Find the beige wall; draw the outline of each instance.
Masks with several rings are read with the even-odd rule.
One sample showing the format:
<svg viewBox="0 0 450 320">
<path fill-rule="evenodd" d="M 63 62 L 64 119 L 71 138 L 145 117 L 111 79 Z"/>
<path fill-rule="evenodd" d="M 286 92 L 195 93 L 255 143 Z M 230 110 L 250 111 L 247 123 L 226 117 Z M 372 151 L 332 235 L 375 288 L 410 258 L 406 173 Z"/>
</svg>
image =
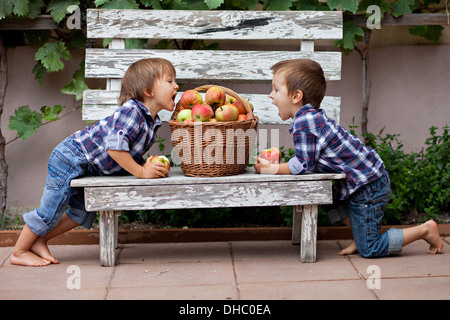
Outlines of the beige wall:
<svg viewBox="0 0 450 320">
<path fill-rule="evenodd" d="M 377 133 L 385 126 L 385 133 L 400 133 L 405 146 L 405 151 L 417 151 L 421 149 L 428 134 L 428 128 L 433 125 L 439 127 L 449 124 L 450 114 L 449 90 L 450 86 L 450 46 L 445 40 L 443 45 L 413 45 L 390 46 L 376 45 L 370 52 L 370 70 L 372 78 L 372 87 L 369 114 L 369 131 Z M 60 141 L 73 132 L 84 127 L 85 123 L 81 119 L 81 113 L 77 111 L 68 116 L 64 120 L 41 127 L 32 137 L 25 141 L 15 141 L 6 147 L 6 155 L 9 166 L 8 191 L 8 207 L 32 207 L 38 205 L 45 180 L 47 160 L 52 150 Z M 8 129 L 9 118 L 20 105 L 28 105 L 33 109 L 38 109 L 43 105 L 65 104 L 70 108 L 80 105 L 70 96 L 61 94 L 59 90 L 64 84 L 68 83 L 82 56 L 81 50 L 63 71 L 50 75 L 46 75 L 42 85 L 35 81 L 31 72 L 34 65 L 34 49 L 24 47 L 8 49 L 9 83 L 1 126 L 3 133 L 9 142 L 16 134 Z M 348 56 L 343 56 L 342 80 L 329 84 L 327 95 L 342 96 L 341 124 L 348 127 L 355 116 L 357 126 L 361 118 L 360 106 L 362 101 L 361 62 L 358 53 L 353 53 Z M 292 148 L 292 142 L 286 128 L 282 128 L 280 145 Z M 166 152 L 171 148 L 168 126 L 166 124 L 159 133 L 166 139 Z M 270 85 L 264 85 L 252 91 L 270 93 Z M 94 88 L 100 87 L 102 83 L 89 82 L 89 87 Z M 448 26 L 445 31 L 445 39 L 448 39 Z M 157 153 L 157 149 L 153 146 L 152 153 Z"/>
</svg>

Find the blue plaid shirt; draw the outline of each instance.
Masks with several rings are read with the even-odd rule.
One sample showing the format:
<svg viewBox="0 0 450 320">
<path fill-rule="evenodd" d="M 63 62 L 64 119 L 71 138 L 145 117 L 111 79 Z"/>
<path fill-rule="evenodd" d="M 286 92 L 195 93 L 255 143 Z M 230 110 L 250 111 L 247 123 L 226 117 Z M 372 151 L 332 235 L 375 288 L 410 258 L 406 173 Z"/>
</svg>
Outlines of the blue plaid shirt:
<svg viewBox="0 0 450 320">
<path fill-rule="evenodd" d="M 342 200 L 345 199 L 359 188 L 381 177 L 385 169 L 383 162 L 377 153 L 372 149 L 364 146 L 358 138 L 352 135 L 332 119 L 328 118 L 323 110 L 314 108 L 308 104 L 300 109 L 296 114 L 289 130 L 293 136 L 295 152 L 295 156 L 289 160 L 289 166 L 291 173 L 296 174 L 317 172 L 328 173 L 342 173 L 346 175 L 346 180 L 336 180 L 338 192 L 337 196 Z"/>
<path fill-rule="evenodd" d="M 108 155 L 107 150 L 117 150 L 128 151 L 134 160 L 140 164 L 144 161 L 143 156 L 149 149 L 156 139 L 156 131 L 162 124 L 158 116 L 154 120 L 146 107 L 140 101 L 134 100 L 129 100 L 121 106 L 117 108 L 113 114 L 98 122 L 92 126 L 88 127 L 73 134 L 72 137 L 80 146 L 89 163 L 93 164 L 96 173 L 101 175 L 122 174 L 128 173 Z"/>
</svg>

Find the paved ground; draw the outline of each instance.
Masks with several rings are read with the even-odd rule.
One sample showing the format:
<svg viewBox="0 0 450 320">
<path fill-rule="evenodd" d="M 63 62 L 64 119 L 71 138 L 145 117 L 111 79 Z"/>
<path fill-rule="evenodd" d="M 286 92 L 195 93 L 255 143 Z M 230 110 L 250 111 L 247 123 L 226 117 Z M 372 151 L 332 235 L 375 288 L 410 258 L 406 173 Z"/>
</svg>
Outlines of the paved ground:
<svg viewBox="0 0 450 320">
<path fill-rule="evenodd" d="M 299 247 L 291 245 L 289 241 L 257 241 L 133 244 L 122 245 L 118 250 L 118 266 L 108 268 L 99 266 L 99 245 L 51 245 L 51 252 L 62 262 L 58 265 L 37 268 L 13 266 L 8 259 L 13 247 L 0 247 L 0 300 L 13 299 L 82 299 L 93 300 L 136 299 L 171 300 L 242 300 L 355 299 L 359 300 L 422 299 L 450 299 L 450 236 L 444 240 L 444 254 L 432 255 L 427 253 L 427 244 L 422 240 L 405 247 L 401 256 L 376 259 L 364 259 L 358 255 L 344 256 L 336 255 L 339 248 L 347 244 L 348 240 L 326 240 L 318 241 L 317 253 L 318 259 L 316 263 L 300 263 L 299 258 Z"/>
</svg>

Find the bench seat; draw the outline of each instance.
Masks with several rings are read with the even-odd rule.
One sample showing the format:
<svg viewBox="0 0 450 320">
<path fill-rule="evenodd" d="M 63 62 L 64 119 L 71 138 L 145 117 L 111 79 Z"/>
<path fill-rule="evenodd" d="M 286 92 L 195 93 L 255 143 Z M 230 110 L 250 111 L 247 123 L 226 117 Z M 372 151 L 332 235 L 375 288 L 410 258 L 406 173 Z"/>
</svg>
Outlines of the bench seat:
<svg viewBox="0 0 450 320">
<path fill-rule="evenodd" d="M 248 168 L 246 172 L 238 175 L 222 177 L 192 177 L 184 176 L 180 167 L 171 168 L 169 177 L 160 179 L 139 179 L 133 176 L 111 176 L 85 177 L 72 180 L 71 187 L 84 188 L 86 209 L 90 211 L 98 211 L 100 216 L 101 264 L 105 266 L 112 266 L 115 262 L 115 249 L 117 245 L 117 218 L 123 210 L 177 209 L 190 208 L 248 207 L 267 206 L 294 206 L 292 240 L 296 244 L 300 244 L 300 261 L 305 262 L 314 262 L 316 258 L 315 244 L 316 244 L 318 204 L 332 204 L 332 180 L 345 178 L 344 174 L 319 174 L 289 175 L 256 174 L 253 168 Z"/>
</svg>

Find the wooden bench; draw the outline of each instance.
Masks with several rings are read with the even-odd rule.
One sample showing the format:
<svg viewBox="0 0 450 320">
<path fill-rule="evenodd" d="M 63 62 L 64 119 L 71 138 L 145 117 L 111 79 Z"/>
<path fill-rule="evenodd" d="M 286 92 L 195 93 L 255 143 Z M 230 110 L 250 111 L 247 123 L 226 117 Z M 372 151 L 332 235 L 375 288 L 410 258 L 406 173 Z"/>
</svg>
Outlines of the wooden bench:
<svg viewBox="0 0 450 320">
<path fill-rule="evenodd" d="M 294 11 L 273 12 L 265 11 L 178 11 L 90 9 L 87 13 L 87 37 L 91 39 L 112 39 L 108 48 L 86 48 L 86 78 L 107 78 L 106 90 L 88 90 L 84 92 L 82 120 L 99 120 L 111 114 L 117 105 L 122 76 L 132 62 L 149 57 L 162 57 L 172 61 L 177 71 L 177 82 L 187 84 L 206 84 L 215 83 L 225 86 L 242 82 L 247 87 L 252 84 L 270 83 L 272 78 L 270 67 L 278 61 L 299 58 L 308 58 L 319 62 L 323 68 L 327 80 L 339 80 L 341 72 L 341 52 L 314 52 L 314 39 L 342 39 L 342 12 Z M 345 178 L 343 174 L 311 174 L 295 176 L 255 174 L 253 168 L 249 168 L 246 173 L 227 177 L 185 177 L 179 167 L 171 168 L 170 177 L 162 179 L 138 179 L 132 176 L 118 177 L 86 177 L 73 180 L 71 186 L 84 188 L 86 208 L 91 211 L 98 211 L 100 220 L 100 261 L 103 266 L 114 266 L 118 232 L 118 218 L 122 210 L 170 209 L 187 208 L 261 206 L 294 206 L 292 242 L 300 245 L 300 261 L 305 262 L 316 262 L 316 245 L 318 204 L 332 204 L 332 180 Z M 125 39 L 199 39 L 207 41 L 233 41 L 236 50 L 185 50 L 125 49 Z M 269 92 L 259 94 L 236 91 L 242 96 L 250 100 L 260 124 L 286 124 L 286 131 L 290 121 L 281 121 L 269 97 Z M 258 40 L 271 41 L 270 48 L 277 48 L 277 43 L 287 40 L 298 40 L 299 51 L 276 51 L 272 49 L 263 51 L 241 50 L 244 40 Z M 339 121 L 340 107 L 340 97 L 326 96 L 321 106 L 329 116 Z M 162 111 L 159 115 L 164 122 L 170 119 L 171 113 Z M 177 102 L 182 93 L 178 92 Z M 226 201 L 232 196 L 233 202 Z"/>
</svg>

